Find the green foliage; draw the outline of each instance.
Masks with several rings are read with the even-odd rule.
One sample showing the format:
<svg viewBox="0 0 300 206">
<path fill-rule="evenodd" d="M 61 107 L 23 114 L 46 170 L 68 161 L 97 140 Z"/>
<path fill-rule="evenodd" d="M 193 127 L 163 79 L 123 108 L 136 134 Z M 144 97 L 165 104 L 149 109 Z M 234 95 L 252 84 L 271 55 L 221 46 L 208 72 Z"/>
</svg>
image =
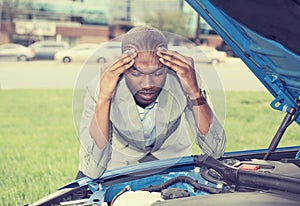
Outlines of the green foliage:
<svg viewBox="0 0 300 206">
<path fill-rule="evenodd" d="M 0 170 L 0 186 L 1 190 L 0 197 L 0 205 L 23 205 L 26 203 L 32 203 L 41 198 L 55 191 L 59 187 L 75 179 L 78 163 L 79 141 L 74 127 L 72 113 L 72 90 L 56 90 L 36 89 L 34 90 L 0 90 L 0 126 L 1 130 L 0 135 L 0 161 L 1 165 Z M 226 92 L 227 112 L 225 124 L 225 129 L 227 136 L 227 151 L 247 149 L 266 148 L 285 114 L 270 108 L 269 103 L 273 98 L 266 92 Z M 294 123 L 287 131 L 280 146 L 293 145 L 299 144 L 299 137 L 300 127 Z M 194 145 L 194 152 L 199 154 L 199 148 Z"/>
<path fill-rule="evenodd" d="M 188 24 L 187 24 L 189 20 L 189 16 L 187 15 L 182 15 L 184 14 L 180 11 L 176 12 L 177 11 L 161 11 L 156 13 L 154 14 L 156 15 L 151 15 L 149 14 L 145 15 L 145 22 L 156 28 L 162 31 L 164 31 L 177 34 L 186 37 L 188 37 L 190 33 Z"/>
</svg>

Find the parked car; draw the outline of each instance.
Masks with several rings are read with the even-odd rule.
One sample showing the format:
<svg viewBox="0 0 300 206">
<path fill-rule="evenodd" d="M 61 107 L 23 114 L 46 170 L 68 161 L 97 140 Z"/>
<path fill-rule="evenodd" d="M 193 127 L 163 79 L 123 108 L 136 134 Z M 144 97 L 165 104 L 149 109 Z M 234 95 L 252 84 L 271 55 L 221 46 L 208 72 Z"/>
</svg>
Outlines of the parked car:
<svg viewBox="0 0 300 206">
<path fill-rule="evenodd" d="M 62 50 L 58 52 L 54 55 L 54 59 L 65 63 L 74 62 L 78 62 L 87 61 L 89 57 L 95 53 L 99 46 L 98 44 L 88 44 L 84 43 L 86 44 L 79 44 L 69 49 Z"/>
<path fill-rule="evenodd" d="M 255 1 L 243 0 L 235 1 L 213 0 L 187 0 L 188 4 L 212 26 L 214 30 L 218 33 L 256 76 L 275 99 L 271 101 L 271 107 L 281 112 L 285 115 L 270 143 L 265 149 L 245 150 L 226 152 L 222 157 L 218 159 L 205 155 L 188 156 L 181 158 L 158 160 L 142 163 L 105 172 L 101 177 L 94 179 L 85 177 L 62 186 L 58 191 L 40 200 L 32 205 L 102 205 L 121 206 L 132 205 L 171 206 L 177 205 L 184 206 L 208 205 L 237 206 L 241 205 L 246 206 L 300 206 L 300 145 L 293 145 L 289 147 L 277 147 L 287 128 L 293 123 L 299 126 L 300 122 L 300 68 L 299 27 L 295 26 L 299 24 L 299 19 L 295 18 L 295 12 L 299 11 L 299 6 L 297 1 L 268 1 Z M 261 138 L 270 138 L 264 136 L 263 130 Z M 286 29 L 281 29 L 283 24 Z"/>
<path fill-rule="evenodd" d="M 212 64 L 216 64 L 225 62 L 227 58 L 227 56 L 225 52 L 218 51 L 212 47 L 204 45 L 196 46 L 183 46 L 185 45 L 175 46 L 170 45 L 167 47 L 171 50 L 173 50 L 185 55 L 192 57 L 195 62 L 207 62 Z"/>
<path fill-rule="evenodd" d="M 2 44 L 0 47 L 0 59 L 7 60 L 8 60 L 27 61 L 33 59 L 35 55 L 34 51 L 32 49 L 19 44 L 9 43 L 5 43 L 7 44 Z"/>
<path fill-rule="evenodd" d="M 216 47 L 216 48 L 218 51 L 222 51 L 226 52 L 227 56 L 232 57 L 237 57 L 237 56 L 229 46 L 223 41 L 222 40 L 221 44 Z"/>
<path fill-rule="evenodd" d="M 102 44 L 101 45 L 99 48 L 98 52 L 94 55 L 94 59 L 99 63 L 104 63 L 111 60 L 120 55 L 121 55 L 121 42 L 117 41 L 110 41 Z"/>
<path fill-rule="evenodd" d="M 56 52 L 69 48 L 69 44 L 67 42 L 61 41 L 39 41 L 30 45 L 29 47 L 33 49 L 35 53 L 35 59 L 54 59 L 54 56 Z"/>
<path fill-rule="evenodd" d="M 55 59 L 66 63 L 73 62 L 86 62 L 86 61 L 90 63 L 104 63 L 108 61 L 121 54 L 121 46 L 119 42 L 106 42 L 108 43 L 100 44 L 96 44 L 86 43 L 77 45 L 69 49 L 60 51 L 55 54 Z"/>
<path fill-rule="evenodd" d="M 227 57 L 227 56 L 226 52 L 216 50 L 215 48 L 209 46 L 203 45 L 198 46 L 198 47 L 205 55 L 209 62 L 209 63 L 214 64 L 216 64 L 221 63 L 226 61 Z"/>
</svg>

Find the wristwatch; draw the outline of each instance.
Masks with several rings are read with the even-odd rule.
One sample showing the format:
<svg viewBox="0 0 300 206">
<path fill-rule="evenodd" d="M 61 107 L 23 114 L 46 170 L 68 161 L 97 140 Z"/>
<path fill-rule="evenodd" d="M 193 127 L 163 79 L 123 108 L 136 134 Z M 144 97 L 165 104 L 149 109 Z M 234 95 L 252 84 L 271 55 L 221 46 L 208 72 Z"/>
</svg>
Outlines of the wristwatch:
<svg viewBox="0 0 300 206">
<path fill-rule="evenodd" d="M 194 106 L 198 106 L 206 104 L 207 102 L 206 92 L 205 89 L 201 88 L 200 91 L 200 97 L 199 97 L 195 99 L 190 99 L 189 95 L 188 97 L 187 95 L 187 105 L 190 107 L 188 108 L 192 108 Z"/>
</svg>

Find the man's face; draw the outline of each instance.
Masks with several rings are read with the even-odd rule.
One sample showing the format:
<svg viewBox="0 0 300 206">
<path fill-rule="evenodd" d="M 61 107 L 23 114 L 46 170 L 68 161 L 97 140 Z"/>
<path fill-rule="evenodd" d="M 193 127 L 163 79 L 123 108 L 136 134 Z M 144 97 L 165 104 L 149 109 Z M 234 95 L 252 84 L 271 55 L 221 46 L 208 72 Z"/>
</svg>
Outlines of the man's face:
<svg viewBox="0 0 300 206">
<path fill-rule="evenodd" d="M 138 52 L 138 55 L 135 60 L 135 64 L 126 72 L 125 77 L 126 83 L 129 89 L 133 95 L 137 105 L 142 106 L 140 107 L 145 107 L 154 102 L 160 93 L 161 90 L 164 85 L 166 77 L 167 71 L 167 67 L 163 65 L 159 62 L 159 57 L 153 52 Z"/>
</svg>

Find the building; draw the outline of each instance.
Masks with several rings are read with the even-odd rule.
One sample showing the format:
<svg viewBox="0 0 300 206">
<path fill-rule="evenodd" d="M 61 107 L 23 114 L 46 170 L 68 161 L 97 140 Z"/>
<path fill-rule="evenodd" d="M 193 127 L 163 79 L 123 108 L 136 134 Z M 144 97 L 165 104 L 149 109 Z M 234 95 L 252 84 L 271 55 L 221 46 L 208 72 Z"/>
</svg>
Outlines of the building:
<svg viewBox="0 0 300 206">
<path fill-rule="evenodd" d="M 56 1 L 55 3 L 48 1 L 35 0 L 33 1 L 22 0 L 17 4 L 8 4 L 14 0 L 3 0 L 0 25 L 0 43 L 11 42 L 15 42 L 27 45 L 39 40 L 51 39 L 52 40 L 63 40 L 68 41 L 71 45 L 84 42 L 102 42 L 107 40 L 109 35 L 108 20 L 107 15 L 108 17 L 106 6 L 92 6 L 87 4 L 82 1 Z"/>
<path fill-rule="evenodd" d="M 90 0 L 63 0 L 57 1 L 35 0 L 2 0 L 2 4 L 0 10 L 1 15 L 0 24 L 0 43 L 13 42 L 28 45 L 39 40 L 62 40 L 66 41 L 71 45 L 88 42 L 93 43 L 101 43 L 124 33 L 135 25 L 142 24 L 147 16 L 156 15 L 163 12 L 170 11 L 178 11 L 187 13 L 193 11 L 187 8 L 183 0 Z M 192 32 L 196 29 L 195 16 L 195 12 L 189 24 Z M 190 35 L 194 35 L 194 31 Z"/>
</svg>

